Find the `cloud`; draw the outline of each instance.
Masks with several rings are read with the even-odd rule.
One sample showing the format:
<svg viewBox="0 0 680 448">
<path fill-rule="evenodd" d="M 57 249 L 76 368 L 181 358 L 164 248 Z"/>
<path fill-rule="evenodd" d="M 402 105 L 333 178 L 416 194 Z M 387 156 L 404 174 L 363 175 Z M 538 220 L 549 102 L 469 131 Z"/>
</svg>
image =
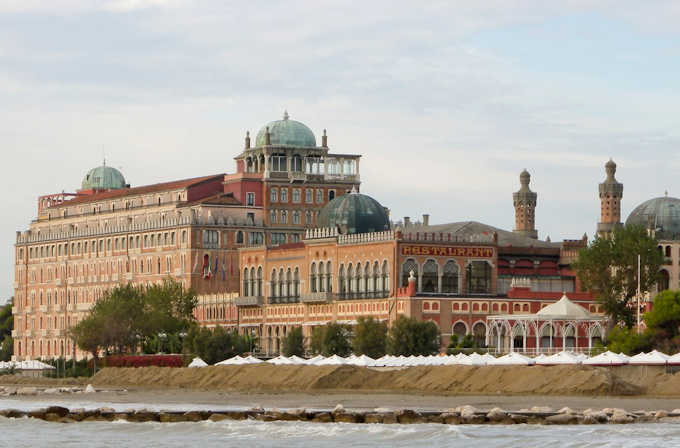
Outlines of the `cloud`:
<svg viewBox="0 0 680 448">
<path fill-rule="evenodd" d="M 430 212 L 434 222 L 473 219 L 511 229 L 513 222 L 511 193 L 518 188 L 518 173 L 525 167 L 532 173 L 532 188 L 540 194 L 537 218 L 540 233 L 556 239 L 591 234 L 598 219 L 597 184 L 603 177 L 602 164 L 612 155 L 619 164 L 619 178 L 625 183 L 624 210 L 664 189 L 677 190 L 679 93 L 662 89 L 645 78 L 634 78 L 633 88 L 612 82 L 610 73 L 595 73 L 580 55 L 538 46 L 522 59 L 503 47 L 488 45 L 483 37 L 501 29 L 511 48 L 518 31 L 571 15 L 596 32 L 599 19 L 623 23 L 634 38 L 665 32 L 671 51 L 678 35 L 669 24 L 680 15 L 672 2 L 662 2 L 657 10 L 632 1 L 568 1 L 557 3 L 522 0 L 477 2 L 314 2 L 291 0 L 286 2 L 84 1 L 40 2 L 0 2 L 0 149 L 9 162 L 2 165 L 0 176 L 7 193 L 2 206 L 12 211 L 0 225 L 0 239 L 7 251 L 0 268 L 11 273 L 13 235 L 34 217 L 37 195 L 77 188 L 86 170 L 100 163 L 103 149 L 112 165 L 121 166 L 128 181 L 136 185 L 233 170 L 233 156 L 240 151 L 246 129 L 253 134 L 266 122 L 280 116 L 284 108 L 318 133 L 327 127 L 332 151 L 362 154 L 362 189 L 393 209 L 393 218 Z M 545 72 L 526 62 L 561 57 L 572 70 Z M 661 56 L 637 48 L 624 54 L 634 61 Z M 0 281 L 0 293 L 11 294 L 10 274 Z M 658 18 L 667 31 L 649 29 L 654 17 Z"/>
</svg>

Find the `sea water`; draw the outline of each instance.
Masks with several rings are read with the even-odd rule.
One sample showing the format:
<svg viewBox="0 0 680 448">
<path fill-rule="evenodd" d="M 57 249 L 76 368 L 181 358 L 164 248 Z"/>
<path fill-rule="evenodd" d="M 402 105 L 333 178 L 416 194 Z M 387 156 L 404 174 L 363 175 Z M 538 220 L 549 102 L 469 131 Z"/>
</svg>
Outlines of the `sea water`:
<svg viewBox="0 0 680 448">
<path fill-rule="evenodd" d="M 537 425 L 458 425 L 428 424 L 406 425 L 322 423 L 302 422 L 263 422 L 251 420 L 239 421 L 168 423 L 88 422 L 65 424 L 26 418 L 10 419 L 0 417 L 0 444 L 13 448 L 26 447 L 198 447 L 202 448 L 217 447 L 327 447 L 331 448 L 360 447 L 483 447 L 487 448 L 530 447 L 659 447 L 680 445 L 680 425 L 660 423 L 652 424 L 551 426 Z"/>
</svg>

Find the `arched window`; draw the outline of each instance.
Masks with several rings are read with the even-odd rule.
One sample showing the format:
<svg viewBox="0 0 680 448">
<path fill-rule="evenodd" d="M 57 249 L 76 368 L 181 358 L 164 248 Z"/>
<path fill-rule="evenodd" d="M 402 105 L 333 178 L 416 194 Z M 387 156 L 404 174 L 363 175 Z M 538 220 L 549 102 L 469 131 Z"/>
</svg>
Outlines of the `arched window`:
<svg viewBox="0 0 680 448">
<path fill-rule="evenodd" d="M 327 261 L 326 266 L 326 285 L 327 285 L 326 289 L 329 293 L 333 291 L 332 280 L 332 266 L 331 261 Z"/>
<path fill-rule="evenodd" d="M 659 279 L 657 284 L 658 292 L 663 291 L 669 289 L 670 285 L 670 279 L 668 271 L 664 269 L 662 269 L 659 273 Z"/>
<path fill-rule="evenodd" d="M 478 347 L 485 347 L 486 343 L 486 330 L 487 332 L 486 325 L 482 322 L 478 322 L 473 325 L 472 332 L 476 343 Z"/>
<path fill-rule="evenodd" d="M 295 297 L 295 295 L 293 290 L 292 277 L 292 273 L 290 268 L 288 268 L 286 274 L 286 288 L 287 296 L 290 297 Z"/>
<path fill-rule="evenodd" d="M 270 223 L 275 224 L 277 221 L 277 215 L 275 210 L 271 210 L 270 213 Z"/>
<path fill-rule="evenodd" d="M 256 289 L 257 281 L 255 267 L 251 267 L 250 272 L 249 278 L 250 288 L 250 292 L 249 290 L 251 296 L 255 296 L 259 295 Z"/>
<path fill-rule="evenodd" d="M 277 278 L 277 271 L 274 269 L 271 274 L 271 296 L 274 297 L 278 297 L 279 295 L 278 283 Z"/>
<path fill-rule="evenodd" d="M 410 258 L 405 261 L 403 265 L 402 264 L 401 283 L 402 287 L 408 287 L 408 281 L 411 271 L 413 271 L 415 277 L 417 278 L 419 273 L 418 270 L 418 266 L 417 262 L 413 259 Z"/>
<path fill-rule="evenodd" d="M 346 282 L 345 269 L 343 264 L 341 264 L 338 273 L 338 290 L 339 294 L 345 294 L 346 292 Z"/>
<path fill-rule="evenodd" d="M 459 271 L 458 266 L 454 260 L 450 260 L 445 263 L 443 270 L 442 281 L 442 293 L 454 294 L 458 293 Z"/>
<path fill-rule="evenodd" d="M 248 275 L 249 271 L 247 267 L 243 269 L 243 296 L 250 296 L 249 286 Z"/>
<path fill-rule="evenodd" d="M 669 245 L 668 244 L 665 248 L 665 256 L 667 257 L 671 257 L 671 246 Z"/>
<path fill-rule="evenodd" d="M 469 263 L 466 269 L 466 277 L 467 293 L 472 294 L 489 294 L 491 291 L 491 266 L 485 261 L 476 260 Z"/>
<path fill-rule="evenodd" d="M 422 284 L 422 291 L 432 293 L 438 292 L 438 267 L 437 263 L 433 260 L 429 260 L 423 265 Z"/>
<path fill-rule="evenodd" d="M 362 283 L 361 279 L 363 270 L 362 269 L 361 263 L 357 263 L 356 268 L 355 266 L 354 274 L 352 278 L 353 287 L 351 292 L 358 293 L 363 291 L 362 287 Z"/>
<path fill-rule="evenodd" d="M 347 293 L 350 294 L 354 292 L 354 287 L 355 287 L 353 278 L 354 274 L 353 267 L 352 263 L 349 263 L 347 269 L 346 276 L 347 274 Z"/>
<path fill-rule="evenodd" d="M 467 333 L 467 327 L 464 322 L 459 321 L 454 324 L 452 328 L 452 333 L 456 335 L 460 338 L 464 337 Z"/>
<path fill-rule="evenodd" d="M 378 261 L 375 261 L 373 265 L 373 270 L 372 274 L 373 274 L 371 289 L 373 292 L 377 292 L 382 291 L 382 280 L 380 276 L 380 270 L 379 266 Z"/>
<path fill-rule="evenodd" d="M 299 270 L 296 266 L 294 273 L 293 286 L 293 295 L 298 298 L 300 297 L 300 283 L 299 274 Z"/>
<path fill-rule="evenodd" d="M 543 349 L 548 349 L 552 348 L 552 340 L 555 334 L 552 325 L 548 323 L 543 326 L 540 330 L 540 347 Z"/>
<path fill-rule="evenodd" d="M 382 279 L 382 290 L 385 296 L 389 294 L 390 289 L 389 276 L 389 272 L 388 263 L 386 259 L 383 263 L 381 271 Z"/>
<path fill-rule="evenodd" d="M 280 298 L 281 297 L 286 297 L 288 296 L 288 292 L 285 288 L 285 280 L 283 268 L 280 268 L 278 277 L 279 283 Z"/>
<path fill-rule="evenodd" d="M 325 278 L 325 266 L 323 262 L 319 262 L 318 269 L 318 284 L 319 292 L 324 292 L 326 291 Z"/>
<path fill-rule="evenodd" d="M 576 332 L 574 326 L 569 324 L 563 328 L 564 344 L 563 349 L 568 350 L 574 349 L 576 346 Z"/>
<path fill-rule="evenodd" d="M 307 210 L 305 213 L 305 225 L 312 225 L 312 218 L 311 211 Z"/>
<path fill-rule="evenodd" d="M 363 273 L 362 284 L 363 291 L 367 293 L 371 292 L 371 286 L 370 288 L 371 279 L 370 264 L 367 262 L 365 265 Z"/>
<path fill-rule="evenodd" d="M 262 288 L 262 276 L 263 272 L 262 267 L 259 267 L 257 273 L 257 291 L 256 295 L 258 296 L 262 296 L 263 295 Z"/>
<path fill-rule="evenodd" d="M 316 263 L 312 263 L 310 270 L 310 292 L 312 293 L 316 293 L 317 291 L 317 272 Z"/>
<path fill-rule="evenodd" d="M 293 210 L 293 215 L 292 220 L 293 218 L 293 224 L 300 224 L 300 215 L 299 211 L 295 210 L 294 212 Z"/>
</svg>

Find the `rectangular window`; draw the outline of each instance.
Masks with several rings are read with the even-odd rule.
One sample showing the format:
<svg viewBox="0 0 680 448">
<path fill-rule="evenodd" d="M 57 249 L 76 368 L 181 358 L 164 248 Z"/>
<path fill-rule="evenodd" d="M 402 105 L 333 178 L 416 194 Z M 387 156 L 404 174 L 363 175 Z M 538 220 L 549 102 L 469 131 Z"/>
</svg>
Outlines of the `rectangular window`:
<svg viewBox="0 0 680 448">
<path fill-rule="evenodd" d="M 306 203 L 310 203 L 310 205 L 313 201 L 313 190 L 309 188 L 305 190 L 305 194 L 306 198 L 305 199 Z"/>
<path fill-rule="evenodd" d="M 277 221 L 277 215 L 275 210 L 271 210 L 270 213 L 270 224 L 275 224 Z"/>
<path fill-rule="evenodd" d="M 282 203 L 284 203 L 288 201 L 287 194 L 288 191 L 287 188 L 281 188 L 280 193 L 280 198 Z"/>
<path fill-rule="evenodd" d="M 300 212 L 296 210 L 294 211 L 293 212 L 293 224 L 300 224 Z"/>
<path fill-rule="evenodd" d="M 249 206 L 254 206 L 255 204 L 255 193 L 251 192 L 247 192 L 246 195 L 246 205 Z"/>
<path fill-rule="evenodd" d="M 276 172 L 284 172 L 288 171 L 287 164 L 287 156 L 275 155 L 271 157 L 271 171 Z"/>
<path fill-rule="evenodd" d="M 293 189 L 292 192 L 292 199 L 293 203 L 299 203 L 301 194 L 300 189 Z"/>
<path fill-rule="evenodd" d="M 270 202 L 274 203 L 277 202 L 278 202 L 278 191 L 276 188 L 272 188 L 270 191 Z"/>
<path fill-rule="evenodd" d="M 323 198 L 324 194 L 323 195 L 323 190 L 319 189 L 317 189 L 316 192 L 316 200 L 317 204 L 321 204 L 323 202 Z"/>
<path fill-rule="evenodd" d="M 217 248 L 219 244 L 219 232 L 216 230 L 203 230 L 203 247 L 208 248 Z"/>
</svg>

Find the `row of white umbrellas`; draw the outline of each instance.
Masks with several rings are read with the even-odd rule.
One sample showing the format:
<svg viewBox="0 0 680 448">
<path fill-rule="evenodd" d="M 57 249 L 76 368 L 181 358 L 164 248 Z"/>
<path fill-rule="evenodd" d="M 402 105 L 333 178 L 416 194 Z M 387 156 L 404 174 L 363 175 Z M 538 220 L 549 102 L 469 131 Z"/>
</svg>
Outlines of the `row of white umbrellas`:
<svg viewBox="0 0 680 448">
<path fill-rule="evenodd" d="M 55 369 L 55 367 L 37 360 L 26 360 L 24 361 L 0 361 L 0 370 L 10 369 L 21 370 L 50 370 Z"/>
<path fill-rule="evenodd" d="M 350 365 L 372 367 L 398 367 L 421 366 L 462 365 L 478 366 L 489 365 L 575 365 L 579 364 L 601 366 L 608 366 L 629 364 L 634 365 L 655 365 L 680 364 L 680 353 L 670 356 L 655 350 L 648 353 L 643 353 L 630 357 L 623 354 L 618 354 L 608 351 L 592 357 L 579 353 L 564 351 L 551 355 L 541 354 L 532 358 L 513 351 L 499 358 L 487 353 L 483 354 L 474 353 L 470 354 L 418 356 L 398 356 L 386 355 L 376 360 L 365 355 L 351 355 L 345 358 L 337 355 L 326 357 L 319 355 L 310 359 L 306 359 L 296 356 L 287 357 L 282 355 L 267 361 L 263 361 L 252 356 L 243 357 L 237 356 L 220 362 L 215 365 L 237 365 L 267 363 L 277 365 L 313 365 L 317 366 L 332 365 Z M 204 367 L 209 365 L 199 358 L 195 358 L 188 367 Z"/>
</svg>

